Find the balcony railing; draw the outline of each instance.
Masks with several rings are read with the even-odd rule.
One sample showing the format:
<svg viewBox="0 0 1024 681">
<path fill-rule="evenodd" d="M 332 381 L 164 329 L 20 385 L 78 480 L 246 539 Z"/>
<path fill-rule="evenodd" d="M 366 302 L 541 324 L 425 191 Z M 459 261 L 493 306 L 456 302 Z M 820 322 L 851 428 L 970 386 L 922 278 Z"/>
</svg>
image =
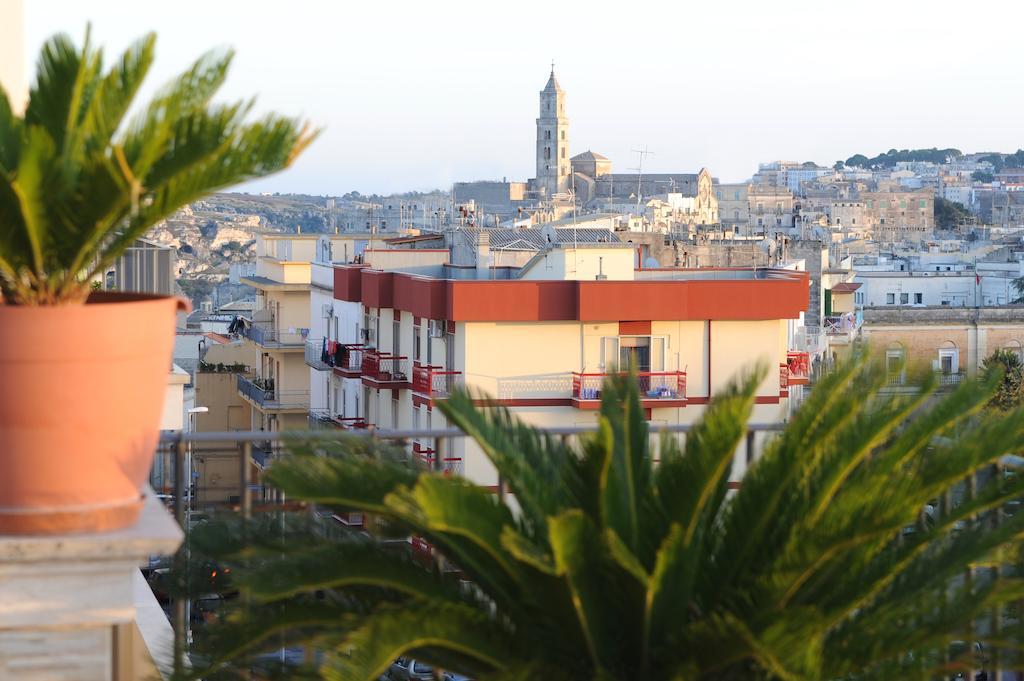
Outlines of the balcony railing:
<svg viewBox="0 0 1024 681">
<path fill-rule="evenodd" d="M 272 379 L 250 379 L 238 374 L 237 379 L 237 387 L 241 395 L 264 409 L 308 409 L 310 400 L 309 391 L 295 390 L 283 390 L 277 389 Z"/>
<path fill-rule="evenodd" d="M 331 417 L 329 410 L 323 409 L 313 410 L 311 409 L 308 416 L 308 422 L 310 430 L 335 429 L 338 427 Z"/>
<path fill-rule="evenodd" d="M 280 329 L 272 322 L 251 322 L 244 325 L 241 330 L 242 335 L 263 347 L 273 348 L 286 347 L 299 347 L 304 344 L 308 329 L 300 328 Z"/>
<path fill-rule="evenodd" d="M 413 392 L 432 398 L 443 398 L 449 396 L 454 386 L 461 382 L 462 376 L 461 372 L 443 370 L 442 367 L 417 365 L 413 367 L 412 384 Z"/>
<path fill-rule="evenodd" d="M 193 513 L 237 514 L 245 520 L 261 513 L 299 513 L 314 524 L 316 531 L 328 534 L 341 526 L 360 527 L 364 521 L 360 514 L 339 512 L 295 501 L 278 492 L 263 476 L 262 468 L 277 460 L 293 456 L 292 447 L 336 441 L 336 434 L 320 430 L 287 432 L 183 432 L 162 434 L 157 455 L 158 460 L 168 459 L 167 479 L 151 479 L 154 489 L 166 488 L 177 521 L 187 537 L 195 526 Z M 432 443 L 428 450 L 450 452 L 454 442 L 468 437 L 456 428 L 443 429 L 377 430 L 371 436 L 403 447 L 410 442 Z M 191 643 L 186 603 L 200 598 L 206 591 L 196 591 L 193 580 L 185 580 L 185 596 L 174 603 L 170 617 L 176 642 L 173 648 L 179 668 L 184 668 Z M 748 462 L 754 461 L 782 424 L 749 424 L 741 445 L 742 454 Z M 575 442 L 596 432 L 596 426 L 590 425 L 544 429 L 547 435 Z M 457 458 L 436 457 L 426 454 L 426 460 L 435 471 L 450 474 L 460 473 L 464 462 Z M 653 427 L 681 445 L 694 426 L 687 424 L 671 424 Z M 196 458 L 217 464 L 217 476 L 207 476 L 206 468 L 192 468 L 190 462 Z M 653 436 L 652 440 L 655 458 L 662 439 Z M 224 471 L 236 471 L 235 476 L 227 482 L 220 474 Z M 353 432 L 350 437 L 370 437 L 369 432 Z M 496 494 L 505 495 L 504 488 L 499 485 Z M 335 444 L 335 449 L 333 456 L 341 455 Z M 431 548 L 421 542 L 420 549 Z M 221 488 L 229 482 L 232 489 Z"/>
<path fill-rule="evenodd" d="M 362 356 L 362 372 L 363 378 L 376 383 L 397 384 L 409 384 L 409 363 L 407 357 L 389 355 L 373 350 L 366 350 Z"/>
<path fill-rule="evenodd" d="M 965 380 L 965 373 L 962 371 L 958 371 L 954 372 L 938 372 L 938 383 L 940 387 L 955 387 Z"/>
<path fill-rule="evenodd" d="M 791 351 L 787 353 L 787 380 L 786 387 L 793 385 L 803 385 L 808 383 L 810 379 L 810 364 L 809 353 L 800 351 Z"/>
<path fill-rule="evenodd" d="M 642 401 L 686 401 L 686 372 L 673 371 L 671 372 L 640 372 L 635 375 Z M 605 379 L 612 374 L 604 373 L 585 373 L 573 372 L 572 389 L 573 399 L 579 401 L 600 401 L 602 387 Z"/>
<path fill-rule="evenodd" d="M 345 376 L 354 378 L 359 376 L 362 372 L 362 365 L 366 347 L 360 344 L 339 344 L 336 344 L 332 359 L 334 360 L 332 365 L 337 372 Z"/>
<path fill-rule="evenodd" d="M 345 417 L 337 416 L 332 419 L 337 426 L 344 430 L 367 430 L 372 428 L 372 424 L 369 424 L 364 417 Z"/>
<path fill-rule="evenodd" d="M 330 370 L 333 366 L 334 362 L 334 358 L 328 351 L 328 344 L 326 339 L 307 339 L 305 342 L 304 357 L 305 363 L 312 368 L 322 371 Z"/>
<path fill-rule="evenodd" d="M 824 326 L 826 334 L 833 336 L 850 336 L 856 334 L 863 322 L 863 310 L 858 310 L 854 312 L 849 312 L 838 315 L 829 315 L 824 318 Z"/>
</svg>

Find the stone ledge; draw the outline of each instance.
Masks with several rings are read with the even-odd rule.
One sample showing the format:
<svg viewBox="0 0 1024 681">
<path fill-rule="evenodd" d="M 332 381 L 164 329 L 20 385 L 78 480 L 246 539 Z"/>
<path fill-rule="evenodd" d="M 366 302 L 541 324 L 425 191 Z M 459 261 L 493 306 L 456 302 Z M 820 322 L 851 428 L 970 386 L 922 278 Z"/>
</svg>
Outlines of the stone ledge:
<svg viewBox="0 0 1024 681">
<path fill-rule="evenodd" d="M 36 536 L 0 535 L 0 569 L 11 564 L 20 564 L 57 561 L 98 561 L 105 562 L 121 560 L 143 561 L 151 554 L 169 554 L 175 552 L 183 537 L 181 529 L 157 498 L 153 490 L 147 486 L 144 492 L 145 499 L 139 520 L 134 526 L 117 531 L 92 534 L 75 534 Z"/>
</svg>

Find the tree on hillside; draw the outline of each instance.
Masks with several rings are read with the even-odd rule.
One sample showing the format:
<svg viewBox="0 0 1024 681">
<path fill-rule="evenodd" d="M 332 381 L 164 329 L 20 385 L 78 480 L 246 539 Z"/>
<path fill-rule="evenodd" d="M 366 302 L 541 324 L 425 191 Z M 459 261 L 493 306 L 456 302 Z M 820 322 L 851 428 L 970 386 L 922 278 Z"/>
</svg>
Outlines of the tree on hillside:
<svg viewBox="0 0 1024 681">
<path fill-rule="evenodd" d="M 969 220 L 973 215 L 959 203 L 947 200 L 937 196 L 934 201 L 934 217 L 936 226 L 940 229 L 947 230 L 957 229 L 960 224 L 961 220 Z"/>
<path fill-rule="evenodd" d="M 993 181 L 994 177 L 993 173 L 981 170 L 973 172 L 971 176 L 972 180 L 985 183 L 989 183 Z"/>
<path fill-rule="evenodd" d="M 931 506 L 971 476 L 1024 448 L 1023 411 L 984 411 L 996 387 L 990 382 L 967 381 L 946 397 L 932 399 L 929 386 L 917 393 L 886 393 L 886 372 L 859 362 L 827 374 L 731 493 L 730 474 L 765 371 L 743 377 L 717 395 L 682 445 L 666 436 L 655 449 L 634 376 L 614 376 L 603 385 L 597 433 L 574 445 L 526 425 L 503 407 L 479 407 L 482 395 L 458 393 L 436 406 L 477 444 L 509 491 L 506 495 L 402 461 L 403 451 L 386 455 L 371 438 L 341 437 L 333 452 L 318 447 L 274 462 L 266 478 L 293 502 L 303 500 L 336 512 L 363 511 L 390 537 L 413 537 L 434 552 L 425 568 L 404 542 L 382 542 L 361 534 L 245 544 L 242 533 L 207 522 L 205 551 L 216 551 L 245 597 L 198 636 L 194 673 L 208 677 L 223 668 L 247 675 L 253 655 L 290 646 L 308 646 L 313 675 L 349 681 L 375 681 L 400 655 L 484 681 L 676 679 L 714 681 L 925 680 L 986 667 L 996 654 L 1003 669 L 1020 667 L 1020 638 L 1014 613 L 1004 609 L 1024 597 L 1023 579 L 998 564 L 1014 560 L 1024 526 L 1024 513 L 994 515 L 1008 502 L 1024 496 L 1024 476 L 1000 476 L 952 505 Z"/>
</svg>

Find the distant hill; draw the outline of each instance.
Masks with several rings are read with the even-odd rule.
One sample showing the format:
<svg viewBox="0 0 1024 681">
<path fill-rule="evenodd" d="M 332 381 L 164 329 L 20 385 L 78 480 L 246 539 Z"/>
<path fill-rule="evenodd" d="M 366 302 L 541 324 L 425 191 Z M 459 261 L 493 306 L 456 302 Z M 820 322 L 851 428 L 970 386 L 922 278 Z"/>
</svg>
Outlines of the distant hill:
<svg viewBox="0 0 1024 681">
<path fill-rule="evenodd" d="M 895 166 L 897 162 L 930 162 L 942 164 L 954 159 L 962 157 L 963 153 L 959 150 L 954 148 L 943 149 L 931 148 L 932 149 L 901 150 L 891 149 L 876 156 L 869 158 L 862 154 L 855 154 L 842 163 L 847 166 L 869 169 L 891 168 Z"/>
</svg>

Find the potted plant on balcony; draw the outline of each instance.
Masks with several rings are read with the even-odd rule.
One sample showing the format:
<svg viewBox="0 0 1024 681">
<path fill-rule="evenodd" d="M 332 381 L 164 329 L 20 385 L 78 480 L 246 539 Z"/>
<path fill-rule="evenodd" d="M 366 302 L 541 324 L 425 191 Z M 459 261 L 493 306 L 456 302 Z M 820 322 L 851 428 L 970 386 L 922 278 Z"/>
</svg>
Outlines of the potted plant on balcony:
<svg viewBox="0 0 1024 681">
<path fill-rule="evenodd" d="M 105 70 L 102 51 L 91 46 L 88 33 L 80 49 L 64 34 L 52 38 L 41 50 L 36 77 L 24 114 L 13 111 L 6 93 L 0 89 L 0 372 L 6 387 L 0 397 L 0 534 L 102 531 L 133 524 L 141 507 L 141 494 L 154 452 L 171 359 L 176 313 L 188 304 L 174 297 L 94 291 L 92 284 L 114 266 L 118 257 L 154 224 L 209 193 L 286 168 L 316 135 L 301 123 L 272 114 L 250 123 L 251 102 L 215 104 L 210 100 L 223 83 L 232 57 L 231 51 L 206 53 L 129 118 L 128 111 L 153 61 L 155 36 L 144 36 Z"/>
</svg>

